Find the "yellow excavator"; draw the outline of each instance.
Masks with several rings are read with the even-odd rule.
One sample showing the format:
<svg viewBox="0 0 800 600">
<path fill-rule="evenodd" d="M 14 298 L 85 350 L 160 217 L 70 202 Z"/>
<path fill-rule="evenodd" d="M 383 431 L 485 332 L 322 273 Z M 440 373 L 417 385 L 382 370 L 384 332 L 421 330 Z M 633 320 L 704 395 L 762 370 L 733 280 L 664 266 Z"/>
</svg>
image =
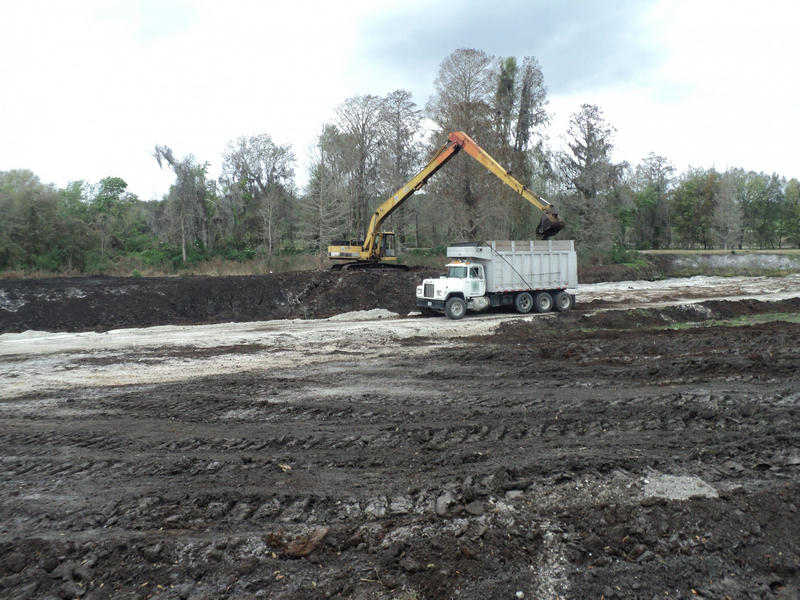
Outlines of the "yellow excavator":
<svg viewBox="0 0 800 600">
<path fill-rule="evenodd" d="M 394 233 L 389 231 L 381 231 L 382 224 L 401 204 L 422 187 L 443 166 L 462 149 L 491 171 L 504 183 L 543 212 L 542 217 L 536 232 L 541 239 L 548 239 L 564 228 L 564 222 L 558 215 L 555 209 L 547 200 L 532 192 L 512 176 L 511 172 L 505 169 L 464 132 L 454 132 L 449 134 L 447 143 L 442 146 L 423 169 L 377 208 L 372 217 L 364 241 L 345 240 L 335 241 L 328 248 L 328 257 L 336 262 L 332 269 L 396 268 L 407 269 L 404 265 L 398 264 Z"/>
</svg>

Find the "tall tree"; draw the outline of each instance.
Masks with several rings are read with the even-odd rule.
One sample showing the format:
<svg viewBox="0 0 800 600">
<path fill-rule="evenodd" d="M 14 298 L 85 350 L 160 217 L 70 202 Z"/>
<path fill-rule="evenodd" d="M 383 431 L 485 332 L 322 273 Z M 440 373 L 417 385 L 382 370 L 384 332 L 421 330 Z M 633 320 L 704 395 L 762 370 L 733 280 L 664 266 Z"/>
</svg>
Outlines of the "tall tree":
<svg viewBox="0 0 800 600">
<path fill-rule="evenodd" d="M 742 224 L 742 210 L 737 200 L 737 176 L 733 170 L 729 170 L 720 177 L 715 194 L 714 203 L 711 219 L 711 224 L 716 244 L 725 249 L 735 248 L 739 241 Z"/>
<path fill-rule="evenodd" d="M 492 105 L 496 91 L 495 81 L 494 59 L 482 51 L 473 49 L 459 49 L 449 55 L 441 64 L 434 85 L 435 91 L 427 106 L 427 112 L 435 127 L 429 152 L 441 145 L 451 131 L 465 131 L 480 143 L 485 144 L 494 138 Z M 484 232 L 479 203 L 486 180 L 485 169 L 475 162 L 457 157 L 428 184 L 428 194 L 446 203 L 448 210 L 443 212 L 449 217 L 446 224 L 448 238 L 461 238 L 474 239 Z"/>
<path fill-rule="evenodd" d="M 800 248 L 800 183 L 796 178 L 792 178 L 787 183 L 784 192 L 784 206 L 786 225 L 786 234 L 788 243 Z"/>
<path fill-rule="evenodd" d="M 635 248 L 667 248 L 671 245 L 672 229 L 670 211 L 670 194 L 674 184 L 674 168 L 665 157 L 651 153 L 636 167 L 631 185 L 635 200 L 635 210 L 632 226 L 632 242 Z"/>
<path fill-rule="evenodd" d="M 709 248 L 713 245 L 712 227 L 713 217 L 720 176 L 714 169 L 690 169 L 681 179 L 673 195 L 673 224 L 685 248 L 693 248 L 697 246 L 703 248 Z"/>
<path fill-rule="evenodd" d="M 415 173 L 420 154 L 419 144 L 416 135 L 420 127 L 421 115 L 408 90 L 397 90 L 387 95 L 383 100 L 380 116 L 381 135 L 380 140 L 379 165 L 380 199 L 387 198 L 405 184 Z M 415 204 L 407 201 L 407 206 L 393 214 L 390 218 L 401 244 L 406 244 L 406 216 L 412 212 L 416 218 Z"/>
<path fill-rule="evenodd" d="M 78 209 L 74 212 L 70 209 L 83 207 L 81 194 L 82 184 L 72 186 L 67 196 L 71 196 L 69 204 L 65 202 L 65 194 L 50 184 L 43 184 L 35 174 L 28 170 L 13 170 L 0 173 L 0 264 L 0 268 L 32 268 L 54 271 L 84 267 L 88 253 L 94 241 L 93 233 L 82 220 L 83 213 Z"/>
<path fill-rule="evenodd" d="M 173 151 L 168 146 L 156 146 L 153 154 L 161 168 L 165 162 L 176 175 L 176 181 L 171 187 L 167 201 L 168 211 L 175 226 L 169 234 L 176 235 L 180 244 L 183 264 L 187 263 L 187 245 L 200 241 L 204 248 L 208 248 L 208 231 L 210 208 L 207 202 L 208 192 L 206 177 L 208 163 L 198 164 L 191 154 L 179 160 L 175 157 Z"/>
<path fill-rule="evenodd" d="M 320 265 L 324 262 L 327 246 L 347 229 L 348 201 L 346 194 L 346 177 L 341 168 L 341 161 L 337 160 L 337 148 L 341 137 L 336 127 L 330 124 L 323 127 L 311 156 L 310 177 L 301 204 L 301 214 L 303 218 L 303 227 L 301 234 L 310 245 L 317 248 Z"/>
<path fill-rule="evenodd" d="M 519 89 L 518 115 L 516 122 L 514 141 L 514 149 L 519 152 L 523 152 L 529 148 L 532 135 L 540 127 L 547 123 L 548 117 L 545 109 L 547 102 L 547 93 L 541 68 L 536 58 L 528 56 L 523 59 Z"/>
<path fill-rule="evenodd" d="M 349 98 L 336 109 L 337 127 L 347 139 L 350 153 L 342 157 L 347 159 L 349 171 L 351 175 L 351 192 L 353 196 L 353 214 L 357 235 L 364 236 L 377 196 L 377 151 L 380 140 L 380 120 L 382 105 L 381 99 L 373 94 Z"/>
<path fill-rule="evenodd" d="M 118 236 L 122 234 L 125 228 L 125 218 L 126 214 L 137 200 L 136 196 L 127 191 L 128 184 L 121 177 L 107 177 L 91 188 L 88 199 L 88 211 L 99 240 L 101 255 L 105 255 L 110 245 L 114 244 L 120 247 L 122 244 Z"/>
<path fill-rule="evenodd" d="M 523 59 L 521 66 L 513 57 L 501 59 L 497 75 L 497 92 L 495 96 L 494 112 L 498 117 L 500 126 L 497 130 L 497 136 L 491 145 L 491 153 L 524 184 L 541 193 L 546 185 L 547 168 L 542 129 L 548 119 L 545 109 L 547 101 L 542 72 L 536 59 L 529 56 Z M 523 202 L 513 192 L 503 187 L 490 191 L 496 199 L 485 213 L 488 222 L 495 222 L 494 228 L 513 239 L 532 237 L 538 224 L 540 216 L 535 209 Z"/>
<path fill-rule="evenodd" d="M 497 84 L 494 101 L 495 105 L 495 126 L 496 134 L 501 142 L 510 147 L 511 143 L 513 114 L 517 104 L 518 92 L 516 83 L 517 71 L 517 63 L 514 57 L 500 58 L 497 76 Z"/>
<path fill-rule="evenodd" d="M 238 184 L 255 202 L 262 226 L 264 243 L 267 259 L 271 259 L 276 243 L 276 228 L 280 214 L 281 205 L 287 203 L 292 194 L 295 158 L 290 146 L 282 146 L 275 144 L 268 133 L 249 137 L 241 137 L 230 145 L 224 157 L 224 171 L 230 174 Z"/>
<path fill-rule="evenodd" d="M 563 210 L 568 214 L 567 220 L 576 240 L 584 244 L 583 252 L 598 257 L 608 254 L 619 234 L 618 223 L 614 217 L 616 211 L 615 196 L 625 165 L 613 163 L 611 156 L 613 145 L 612 136 L 615 129 L 604 120 L 602 112 L 597 105 L 584 104 L 570 119 L 567 134 L 567 150 L 558 153 L 557 163 L 565 193 Z"/>
<path fill-rule="evenodd" d="M 739 173 L 741 180 L 738 187 L 739 201 L 743 211 L 743 243 L 756 245 L 760 248 L 775 247 L 781 242 L 778 238 L 781 228 L 779 222 L 783 200 L 783 189 L 786 182 L 776 174 L 770 175 L 751 171 Z"/>
</svg>

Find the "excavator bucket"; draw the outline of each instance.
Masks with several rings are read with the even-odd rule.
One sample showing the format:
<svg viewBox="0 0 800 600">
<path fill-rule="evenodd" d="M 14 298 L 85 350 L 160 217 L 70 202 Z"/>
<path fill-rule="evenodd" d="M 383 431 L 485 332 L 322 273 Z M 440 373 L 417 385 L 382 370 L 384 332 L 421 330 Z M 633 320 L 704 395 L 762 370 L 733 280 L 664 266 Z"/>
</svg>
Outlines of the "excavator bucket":
<svg viewBox="0 0 800 600">
<path fill-rule="evenodd" d="M 564 228 L 565 224 L 564 222 L 555 211 L 552 207 L 543 212 L 541 220 L 537 228 L 536 232 L 541 238 L 545 240 L 555 235 Z"/>
</svg>

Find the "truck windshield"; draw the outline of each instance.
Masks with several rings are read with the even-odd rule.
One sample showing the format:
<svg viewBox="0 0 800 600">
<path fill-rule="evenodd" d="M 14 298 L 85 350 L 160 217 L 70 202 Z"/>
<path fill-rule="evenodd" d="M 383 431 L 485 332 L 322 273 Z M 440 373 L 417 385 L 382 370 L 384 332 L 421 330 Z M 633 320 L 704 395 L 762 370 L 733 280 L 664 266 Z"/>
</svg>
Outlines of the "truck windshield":
<svg viewBox="0 0 800 600">
<path fill-rule="evenodd" d="M 467 278 L 467 267 L 459 266 L 449 266 L 448 269 L 448 278 Z"/>
</svg>

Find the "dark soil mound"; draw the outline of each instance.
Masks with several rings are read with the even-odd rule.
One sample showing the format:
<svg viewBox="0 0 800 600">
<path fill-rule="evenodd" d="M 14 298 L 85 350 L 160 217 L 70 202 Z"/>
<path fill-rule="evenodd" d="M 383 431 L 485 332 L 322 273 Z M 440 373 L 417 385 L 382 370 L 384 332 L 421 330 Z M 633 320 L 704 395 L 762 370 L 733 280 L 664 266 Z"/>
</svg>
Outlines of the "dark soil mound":
<svg viewBox="0 0 800 600">
<path fill-rule="evenodd" d="M 572 312 L 555 314 L 545 321 L 538 320 L 530 323 L 504 323 L 493 337 L 499 341 L 515 344 L 540 338 L 552 338 L 559 332 L 581 328 L 585 330 L 634 330 L 642 328 L 651 328 L 683 323 L 696 323 L 712 320 L 721 320 L 750 315 L 781 313 L 800 313 L 800 297 L 776 301 L 762 301 L 750 299 L 735 301 L 718 300 L 654 308 L 644 308 L 628 310 L 612 310 L 593 313 L 585 313 L 579 310 Z"/>
<path fill-rule="evenodd" d="M 192 324 L 296 318 L 320 318 L 343 312 L 381 308 L 404 314 L 414 309 L 415 286 L 429 273 L 422 271 L 373 271 L 351 272 L 307 271 L 254 276 L 210 277 L 109 278 L 104 277 L 6 281 L 0 282 L 0 333 L 30 330 L 65 331 L 104 330 L 125 327 L 139 327 L 172 324 Z"/>
<path fill-rule="evenodd" d="M 633 267 L 621 264 L 601 265 L 578 265 L 578 281 L 585 284 L 590 283 L 636 280 L 654 280 L 668 277 L 671 270 L 669 263 L 665 261 L 656 264 L 651 261 L 641 267 Z"/>
</svg>

